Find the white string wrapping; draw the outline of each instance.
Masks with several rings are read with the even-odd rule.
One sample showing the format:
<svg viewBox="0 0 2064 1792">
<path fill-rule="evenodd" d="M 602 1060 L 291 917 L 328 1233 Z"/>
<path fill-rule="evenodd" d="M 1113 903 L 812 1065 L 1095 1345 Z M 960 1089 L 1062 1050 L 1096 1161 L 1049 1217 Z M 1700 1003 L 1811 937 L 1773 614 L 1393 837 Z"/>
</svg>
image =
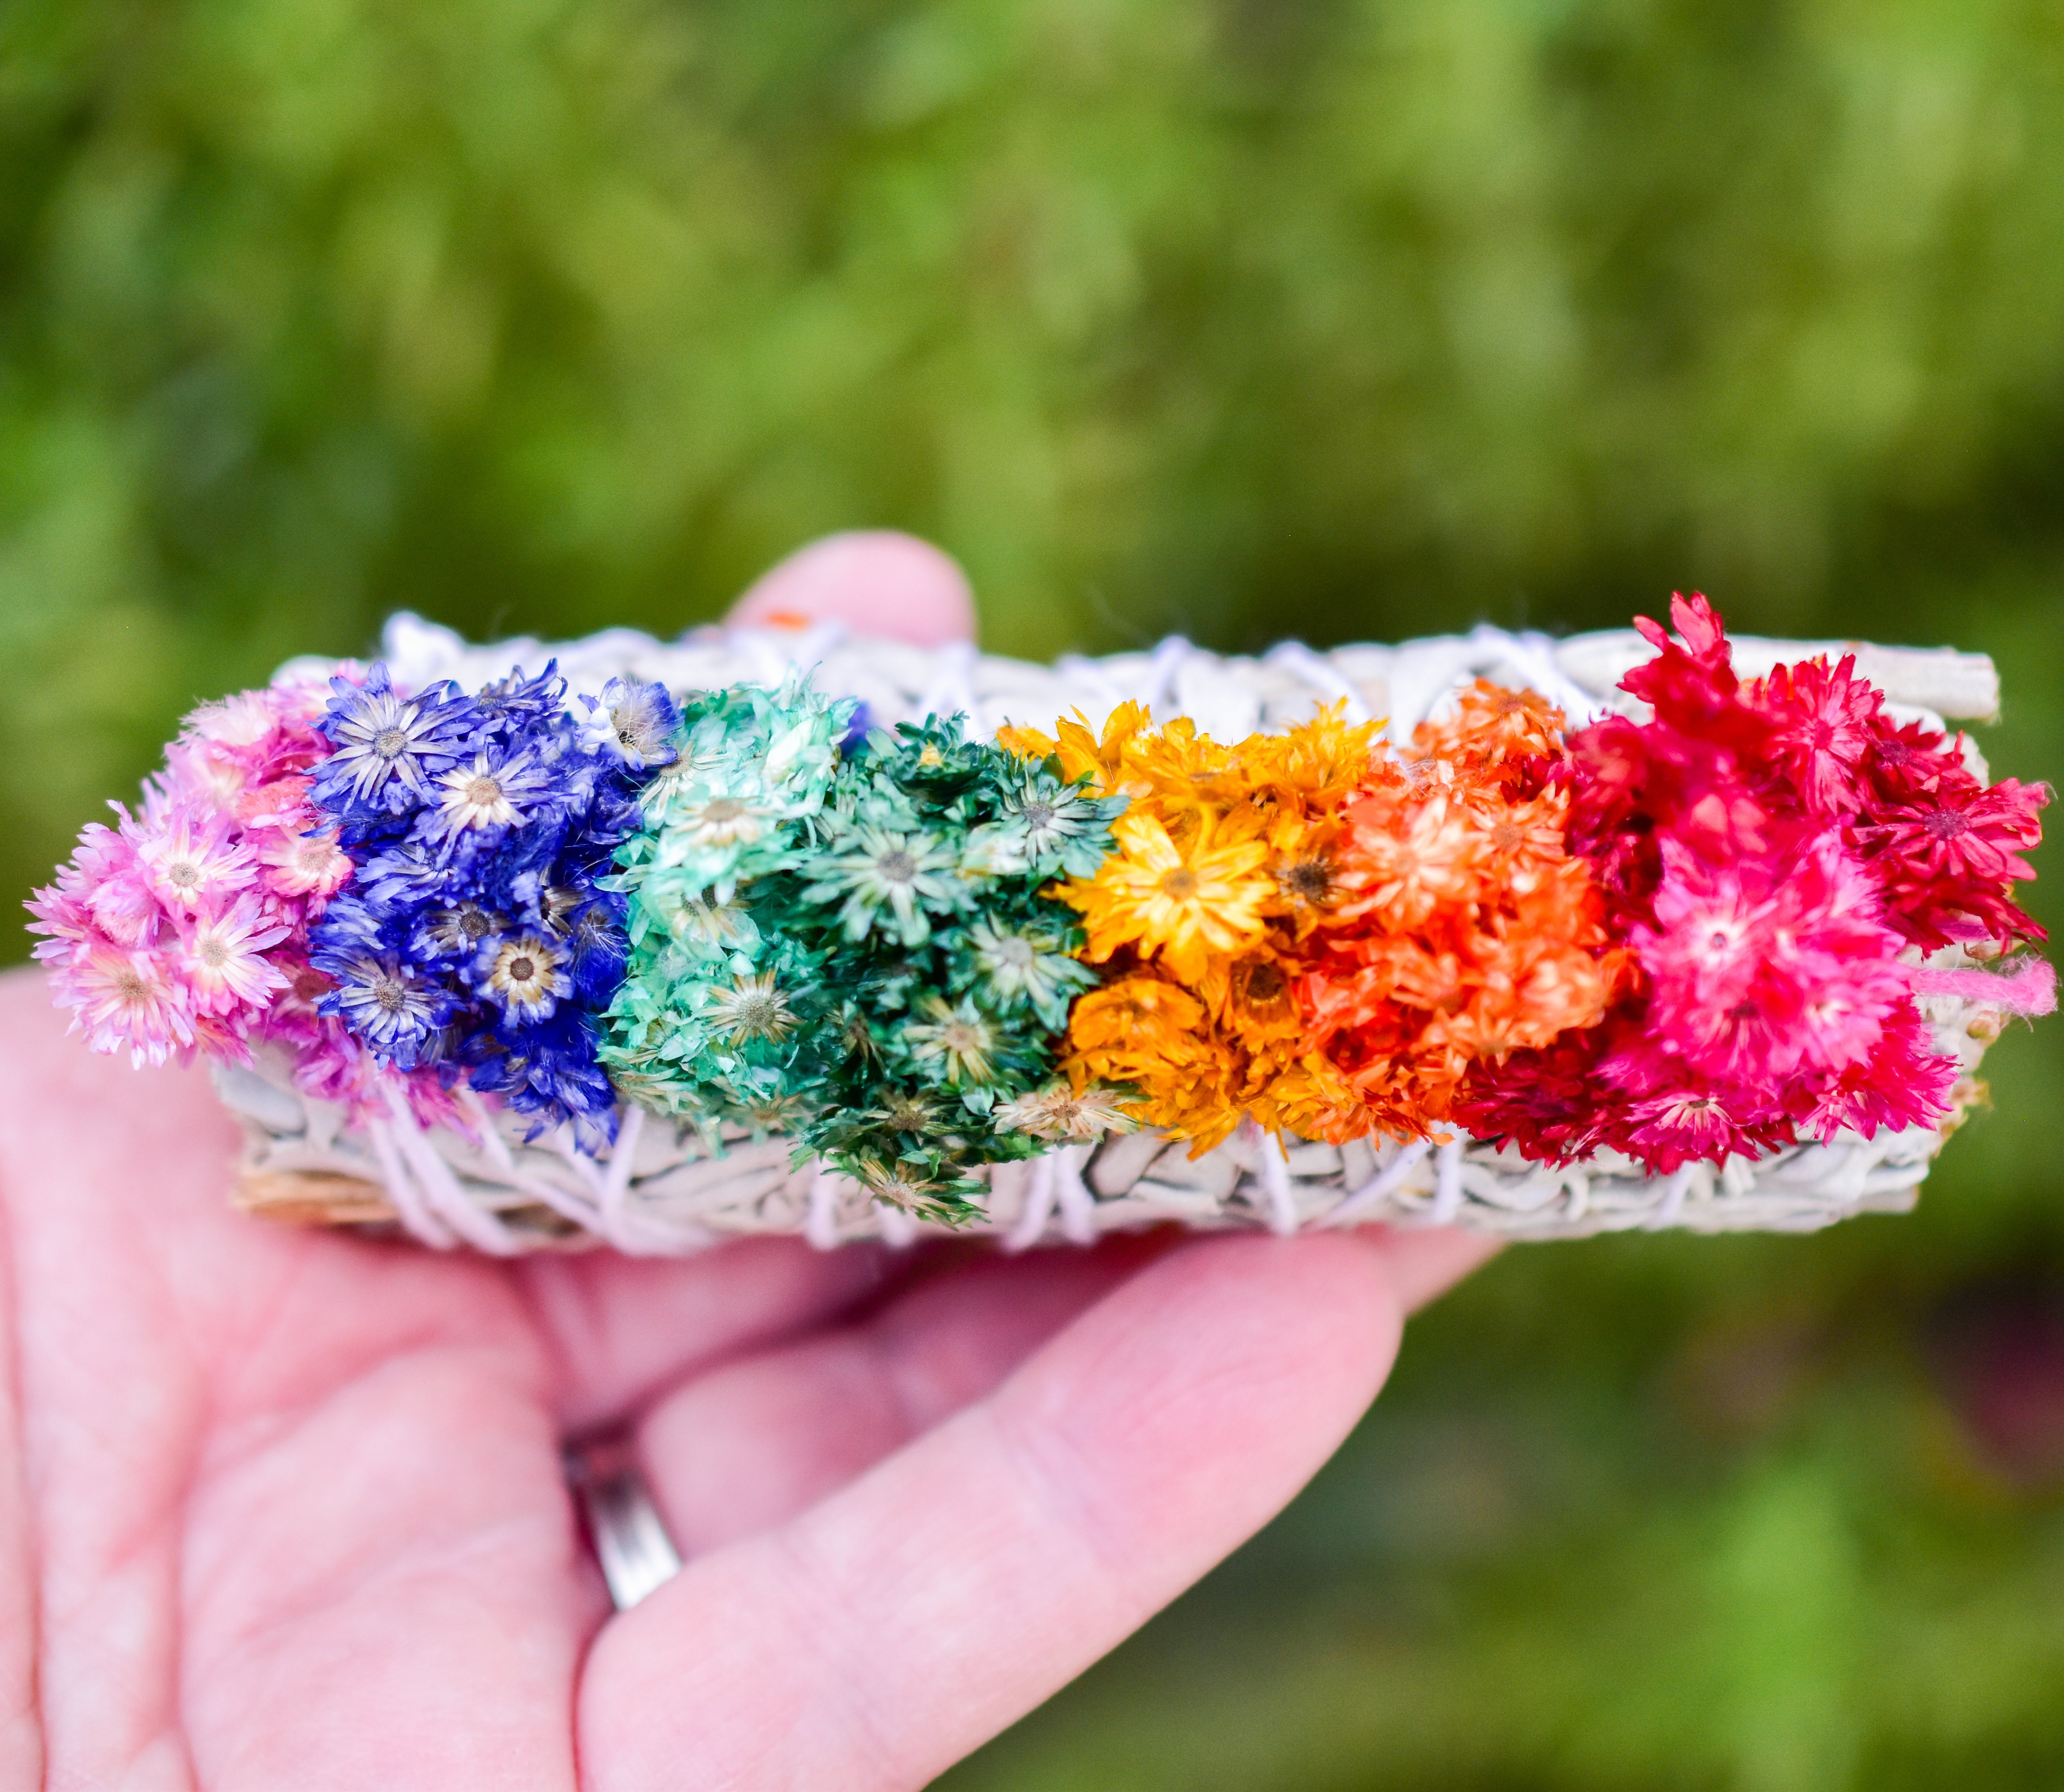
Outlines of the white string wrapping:
<svg viewBox="0 0 2064 1792">
<path fill-rule="evenodd" d="M 524 640 L 473 647 L 450 632 L 401 614 L 389 624 L 383 655 L 402 690 L 452 678 L 470 691 L 519 667 L 534 674 L 554 659 L 574 693 L 595 694 L 619 675 L 663 681 L 677 693 L 743 682 L 772 685 L 800 668 L 824 692 L 860 698 L 874 725 L 959 712 L 978 738 L 1011 721 L 1045 729 L 1077 710 L 1094 727 L 1128 700 L 1229 742 L 1307 720 L 1320 705 L 1342 702 L 1350 721 L 1382 717 L 1399 743 L 1476 676 L 1541 692 L 1578 724 L 1639 708 L 1615 687 L 1653 650 L 1631 629 L 1557 640 L 1480 626 L 1465 636 L 1319 652 L 1292 641 L 1259 658 L 1221 658 L 1172 637 L 1151 652 L 1038 665 L 979 654 L 965 644 L 928 650 L 855 635 L 836 623 L 799 629 L 699 629 L 671 644 L 623 628 L 557 645 Z M 1613 1152 L 1568 1166 L 1540 1165 L 1462 1136 L 1429 1142 L 1279 1140 L 1250 1123 L 1200 1157 L 1158 1133 L 1120 1133 L 990 1170 L 985 1217 L 973 1226 L 1014 1250 L 1162 1223 L 1292 1230 L 1365 1223 L 1454 1224 L 1519 1237 L 1570 1237 L 1623 1229 L 1808 1230 L 1860 1213 L 1909 1208 L 1946 1128 L 1852 1136 L 1654 1178 Z M 467 1130 L 420 1125 L 403 1100 L 360 1125 L 341 1108 L 296 1090 L 288 1057 L 267 1047 L 250 1068 L 217 1067 L 216 1085 L 247 1135 L 239 1197 L 248 1209 L 397 1229 L 438 1249 L 463 1244 L 498 1255 L 604 1244 L 633 1255 L 683 1254 L 740 1236 L 794 1234 L 824 1249 L 865 1237 L 901 1246 L 932 1230 L 820 1164 L 794 1163 L 786 1141 L 727 1136 L 717 1150 L 693 1129 L 627 1108 L 615 1147 L 599 1161 L 580 1152 L 566 1127 L 535 1136 L 528 1120 L 463 1095 Z M 1997 677 L 1984 656 L 1847 643 L 1787 643 L 1746 637 L 1731 644 L 1744 676 L 1815 653 L 1853 653 L 1902 720 L 1981 719 L 1997 711 Z M 2002 1012 L 1961 995 L 1921 998 L 1937 1047 L 1959 1062 L 1965 1099 L 1984 1047 L 2002 1031 Z M 327 676 L 328 663 L 304 660 L 282 668 L 281 679 Z M 1958 970 L 1970 962 L 1953 948 L 1929 962 Z"/>
</svg>

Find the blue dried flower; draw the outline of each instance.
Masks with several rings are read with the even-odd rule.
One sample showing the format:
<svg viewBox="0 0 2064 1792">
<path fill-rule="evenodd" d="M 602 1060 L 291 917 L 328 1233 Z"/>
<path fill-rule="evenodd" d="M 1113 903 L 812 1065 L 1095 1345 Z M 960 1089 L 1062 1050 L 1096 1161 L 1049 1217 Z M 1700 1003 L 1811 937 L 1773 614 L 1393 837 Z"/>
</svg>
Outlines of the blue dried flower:
<svg viewBox="0 0 2064 1792">
<path fill-rule="evenodd" d="M 572 716 L 555 666 L 532 679 L 519 671 L 470 698 L 441 686 L 433 698 L 400 698 L 377 666 L 364 686 L 339 686 L 323 725 L 332 738 L 361 744 L 352 767 L 317 782 L 311 799 L 325 814 L 348 821 L 355 878 L 311 930 L 312 963 L 338 983 L 319 1005 L 339 1017 L 385 1061 L 409 1068 L 434 1063 L 546 1124 L 572 1122 L 578 1141 L 591 1148 L 615 1134 L 614 1096 L 596 1061 L 599 1015 L 613 995 L 626 963 L 625 898 L 610 884 L 616 850 L 637 823 L 639 790 L 649 773 Z M 644 716 L 671 713 L 671 700 L 644 688 L 619 694 Z M 389 754 L 374 724 L 399 729 L 404 750 Z"/>
<path fill-rule="evenodd" d="M 581 700 L 591 714 L 590 728 L 624 765 L 636 772 L 672 765 L 679 753 L 675 741 L 680 720 L 679 709 L 664 685 L 622 676 L 608 681 L 599 700 L 585 696 Z"/>
<path fill-rule="evenodd" d="M 325 1011 L 335 1014 L 376 1052 L 401 1070 L 411 1070 L 437 1055 L 442 1031 L 451 1018 L 455 1004 L 449 991 L 393 951 L 345 951 L 325 953 L 322 968 L 336 980 L 336 990 L 325 999 Z"/>
<path fill-rule="evenodd" d="M 393 693 L 385 666 L 376 664 L 361 686 L 339 676 L 329 680 L 333 698 L 318 726 L 337 750 L 317 768 L 311 801 L 333 817 L 348 824 L 402 813 L 428 798 L 432 781 L 454 764 L 476 724 L 471 708 L 448 685 L 438 685 L 410 698 Z"/>
</svg>

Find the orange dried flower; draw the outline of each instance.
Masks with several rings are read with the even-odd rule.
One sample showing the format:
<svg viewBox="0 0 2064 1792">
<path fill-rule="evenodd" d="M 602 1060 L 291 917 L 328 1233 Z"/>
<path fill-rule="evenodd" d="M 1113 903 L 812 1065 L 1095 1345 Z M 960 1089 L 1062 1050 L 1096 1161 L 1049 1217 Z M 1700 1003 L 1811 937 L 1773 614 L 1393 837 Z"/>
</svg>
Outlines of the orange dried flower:
<svg viewBox="0 0 2064 1792">
<path fill-rule="evenodd" d="M 1084 955 L 1090 963 L 1108 961 L 1120 947 L 1131 946 L 1144 958 L 1160 957 L 1177 979 L 1187 983 L 1203 978 L 1213 958 L 1252 949 L 1266 932 L 1261 912 L 1274 887 L 1261 869 L 1268 850 L 1243 817 L 1230 821 L 1205 805 L 1170 832 L 1170 821 L 1138 800 L 1112 824 L 1117 850 L 1092 879 L 1071 879 L 1062 891 L 1062 899 L 1081 912 L 1088 942 Z"/>
<path fill-rule="evenodd" d="M 1401 753 L 1380 745 L 1375 724 L 1348 725 L 1336 705 L 1300 726 L 1229 747 L 1202 737 L 1186 720 L 1156 730 L 1130 704 L 1095 733 L 1080 720 L 1061 724 L 1054 738 L 1014 729 L 1003 737 L 1015 751 L 1059 754 L 1063 769 L 1132 799 L 1113 829 L 1117 849 L 1094 878 L 1071 879 L 1055 892 L 1083 916 L 1086 959 L 1108 967 L 1107 987 L 1078 1001 L 1071 1019 L 1069 1070 L 1077 1082 L 1119 1084 L 1135 1116 L 1209 1148 L 1250 1114 L 1265 1128 L 1336 1141 L 1371 1131 L 1422 1137 L 1445 1113 L 1469 1067 L 1598 1021 L 1620 975 L 1585 862 L 1565 853 L 1559 712 L 1536 696 L 1481 684 L 1464 693 L 1450 718 L 1422 728 Z"/>
<path fill-rule="evenodd" d="M 1393 781 L 1348 805 L 1338 873 L 1344 895 L 1315 934 L 1299 989 L 1314 1043 L 1361 1092 L 1373 1127 L 1417 1133 L 1444 1116 L 1469 1067 L 1597 1023 L 1624 975 L 1624 952 L 1608 947 L 1602 905 L 1586 862 L 1566 852 L 1568 795 L 1560 781 L 1560 713 L 1537 696 L 1480 684 L 1464 694 L 1451 718 L 1418 729 Z"/>
</svg>

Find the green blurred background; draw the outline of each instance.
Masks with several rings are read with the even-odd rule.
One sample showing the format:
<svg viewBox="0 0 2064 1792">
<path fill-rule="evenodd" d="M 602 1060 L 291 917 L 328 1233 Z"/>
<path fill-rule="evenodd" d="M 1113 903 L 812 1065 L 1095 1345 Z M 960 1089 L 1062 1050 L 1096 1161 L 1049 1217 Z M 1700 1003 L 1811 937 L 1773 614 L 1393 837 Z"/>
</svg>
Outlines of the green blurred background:
<svg viewBox="0 0 2064 1792">
<path fill-rule="evenodd" d="M 829 0 L 8 0 L 0 39 L 0 882 L 24 894 L 107 797 L 130 792 L 183 709 L 304 651 L 358 652 L 398 605 L 483 633 L 702 620 L 785 551 L 829 529 L 897 525 L 939 540 L 969 567 L 992 646 L 1030 656 L 1132 645 L 1174 628 L 1223 648 L 1506 625 L 1598 627 L 1699 586 L 1745 629 L 1962 644 L 1999 658 L 2009 707 L 1984 744 L 2000 773 L 2064 771 L 2064 12 L 2054 3 L 1812 0 L 986 0 L 915 6 Z M 2064 1024 L 1996 1049 L 1997 1108 L 1955 1140 L 1917 1219 L 1859 1222 L 1816 1239 L 1630 1239 L 1515 1250 L 1417 1326 L 1379 1410 L 1291 1512 L 1161 1620 L 945 1782 L 976 1789 L 1995 1788 L 2064 1785 L 2064 1177 L 2056 1145 Z"/>
</svg>

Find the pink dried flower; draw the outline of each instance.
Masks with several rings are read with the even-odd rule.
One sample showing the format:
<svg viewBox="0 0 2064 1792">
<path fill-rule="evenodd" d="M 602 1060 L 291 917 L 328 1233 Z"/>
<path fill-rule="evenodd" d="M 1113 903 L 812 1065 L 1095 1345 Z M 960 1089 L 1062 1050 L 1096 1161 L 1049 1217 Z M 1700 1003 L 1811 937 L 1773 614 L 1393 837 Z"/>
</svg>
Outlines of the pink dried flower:
<svg viewBox="0 0 2064 1792">
<path fill-rule="evenodd" d="M 176 799 L 163 805 L 147 805 L 146 817 L 136 841 L 136 851 L 154 894 L 168 912 L 186 915 L 225 902 L 256 882 L 256 856 L 235 837 L 232 820 L 220 813 L 204 814 L 191 801 Z"/>
<path fill-rule="evenodd" d="M 1717 1163 L 1730 1156 L 1757 1156 L 1772 1147 L 1790 1142 L 1792 1127 L 1783 1115 L 1737 1112 L 1726 1094 L 1675 1076 L 1664 1080 L 1661 1092 L 1635 1096 L 1610 1128 L 1615 1146 L 1640 1159 L 1652 1173 L 1671 1174 L 1687 1163 L 1703 1160 Z"/>
<path fill-rule="evenodd" d="M 1803 1130 L 1824 1140 L 1845 1128 L 1873 1138 L 1881 1126 L 1898 1129 L 1919 1124 L 1937 1124 L 1948 1111 L 1958 1069 L 1954 1060 L 1936 1050 L 1927 1025 L 1910 1004 L 1889 1015 L 1868 1059 L 1820 1087 L 1810 1108 L 1799 1116 Z"/>
<path fill-rule="evenodd" d="M 83 829 L 73 862 L 58 867 L 54 885 L 34 893 L 27 905 L 36 920 L 32 930 L 59 940 L 83 942 L 99 937 L 131 948 L 153 943 L 164 915 L 139 861 L 131 833 L 131 821 L 120 805 L 110 805 L 123 820 L 119 831 L 93 823 Z M 49 959 L 50 951 L 38 947 L 37 956 Z"/>
<path fill-rule="evenodd" d="M 174 955 L 195 1012 L 220 1016 L 264 1003 L 273 991 L 285 987 L 288 979 L 263 956 L 265 950 L 288 937 L 291 928 L 268 919 L 256 894 L 246 893 L 227 913 L 204 913 L 184 928 Z"/>
<path fill-rule="evenodd" d="M 151 789 L 165 801 L 181 801 L 208 813 L 229 815 L 249 777 L 249 753 L 203 739 L 183 737 L 167 748 L 166 768 L 151 781 Z"/>
<path fill-rule="evenodd" d="M 1832 668 L 1823 657 L 1779 668 L 1748 689 L 1746 700 L 1774 725 L 1766 748 L 1770 769 L 1790 785 L 1808 813 L 1824 817 L 1848 817 L 1856 813 L 1868 794 L 1868 768 L 1883 734 L 1882 695 L 1874 686 L 1854 676 L 1855 656 L 1846 656 Z"/>
<path fill-rule="evenodd" d="M 1806 661 L 1745 685 L 1736 680 L 1720 619 L 1700 597 L 1676 598 L 1671 610 L 1680 640 L 1644 620 L 1640 628 L 1659 651 L 1623 687 L 1653 710 L 1647 722 L 1612 717 L 1571 737 L 1571 846 L 1591 860 L 1615 927 L 1635 946 L 1639 977 L 1604 1026 L 1473 1074 L 1457 1099 L 1453 1117 L 1481 1136 L 1511 1140 L 1529 1155 L 1562 1159 L 1610 1145 L 1663 1172 L 1696 1158 L 1766 1149 L 1808 1136 L 1933 1122 L 1945 1112 L 1957 1067 L 1933 1047 L 1913 998 L 1929 977 L 1902 959 L 1909 944 L 2041 937 L 2010 897 L 2048 793 L 2010 781 L 1983 789 L 1941 733 L 1887 718 L 1881 692 L 1855 676 L 1854 660 Z"/>
<path fill-rule="evenodd" d="M 333 826 L 319 833 L 300 833 L 272 826 L 264 833 L 258 850 L 264 887 L 274 894 L 287 897 L 326 899 L 349 881 L 353 869 L 353 862 L 340 846 L 338 829 Z M 320 900 L 311 905 L 310 919 L 320 913 Z"/>
<path fill-rule="evenodd" d="M 159 1064 L 190 1044 L 195 1034 L 183 987 L 163 955 L 151 950 L 130 950 L 95 942 L 52 974 L 58 1000 L 75 1009 L 75 1026 L 84 1032 L 91 1049 L 111 1054 L 127 1048 L 135 1065 Z"/>
<path fill-rule="evenodd" d="M 269 689 L 239 692 L 199 707 L 189 714 L 183 725 L 182 734 L 236 749 L 258 747 L 279 725 L 283 716 L 281 693 Z"/>
<path fill-rule="evenodd" d="M 1964 764 L 1957 742 L 1917 720 L 1894 728 L 1888 718 L 1881 718 L 1878 735 L 1866 765 L 1870 777 L 1870 794 L 1859 805 L 1863 813 L 1869 813 L 1877 801 L 1902 801 L 1919 791 L 1933 789 L 1945 783 L 1964 787 L 1977 787 L 1977 780 Z"/>
<path fill-rule="evenodd" d="M 295 1054 L 293 1082 L 304 1093 L 347 1107 L 356 1119 L 389 1119 L 389 1089 L 398 1087 L 417 1122 L 425 1128 L 445 1124 L 471 1136 L 477 1132 L 451 1089 L 433 1070 L 402 1072 L 381 1065 L 365 1046 L 349 1033 L 341 1021 L 317 1015 L 310 1007 L 303 1011 L 305 1019 L 267 1027 L 267 1035 L 289 1043 Z"/>
<path fill-rule="evenodd" d="M 1801 1072 L 1837 1073 L 1867 1058 L 1891 1012 L 1909 1000 L 1908 979 L 1896 961 L 1901 940 L 1877 918 L 1876 892 L 1868 876 L 1830 829 L 1784 854 L 1714 866 L 1669 838 L 1663 845 L 1666 870 L 1653 903 L 1654 922 L 1637 924 L 1630 933 L 1647 985 L 1648 1029 L 1654 1043 L 1705 1076 L 1767 1090 Z"/>
<path fill-rule="evenodd" d="M 310 834 L 319 820 L 306 801 L 309 772 L 330 750 L 312 724 L 321 712 L 320 692 L 275 689 L 243 694 L 195 711 L 147 789 L 139 815 L 115 805 L 119 828 L 88 827 L 72 862 L 30 904 L 58 1000 L 75 1007 L 95 1049 L 130 1047 L 144 1062 L 199 1051 L 236 1060 L 247 1057 L 246 1037 L 272 1031 L 269 1018 L 306 963 L 295 955 L 311 918 L 351 874 L 333 835 Z"/>
<path fill-rule="evenodd" d="M 1965 772 L 1961 780 L 1948 777 L 1892 801 L 1874 799 L 1853 830 L 1895 912 L 1916 940 L 1930 947 L 1950 942 L 1952 919 L 1968 914 L 2002 944 L 2044 937 L 2042 930 L 2011 900 L 2012 883 L 2035 875 L 2022 853 L 2041 842 L 2040 810 L 2049 801 L 2049 788 L 2010 779 L 1985 788 Z"/>
</svg>

